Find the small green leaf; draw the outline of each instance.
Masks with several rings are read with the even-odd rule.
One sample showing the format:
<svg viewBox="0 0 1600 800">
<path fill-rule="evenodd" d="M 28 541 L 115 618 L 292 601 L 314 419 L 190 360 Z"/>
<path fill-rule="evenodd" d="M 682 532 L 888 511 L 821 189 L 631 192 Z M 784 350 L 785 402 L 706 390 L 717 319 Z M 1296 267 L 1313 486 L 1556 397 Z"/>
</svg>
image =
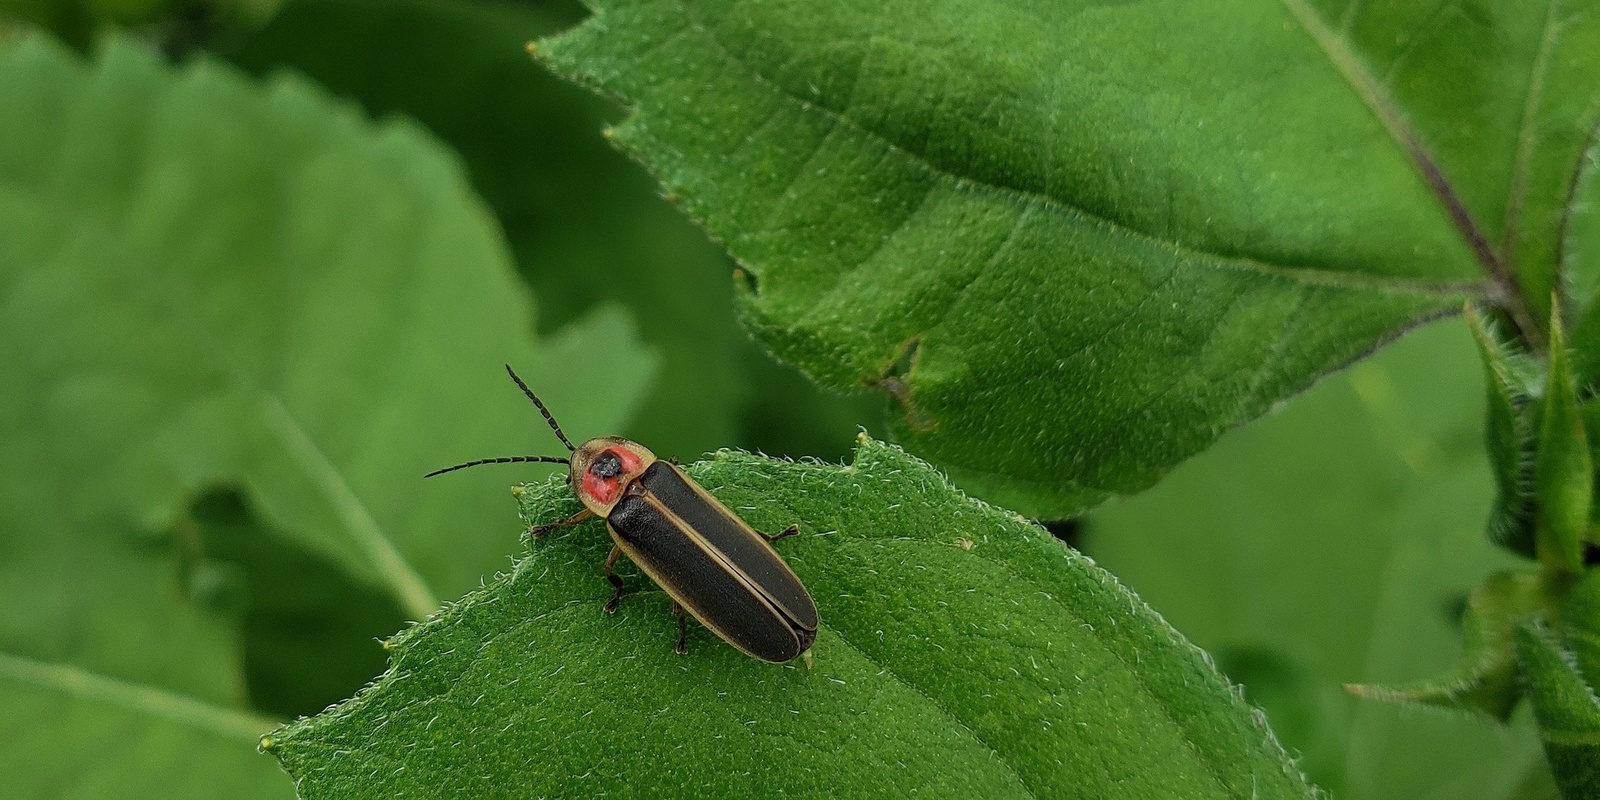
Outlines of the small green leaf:
<svg viewBox="0 0 1600 800">
<path fill-rule="evenodd" d="M 1579 172 L 1572 184 L 1566 207 L 1568 218 L 1564 231 L 1562 268 L 1569 288 L 1563 291 L 1563 298 L 1574 312 L 1571 340 L 1574 373 L 1583 395 L 1591 396 L 1600 391 L 1600 136 L 1595 136 L 1577 163 Z"/>
<path fill-rule="evenodd" d="M 1463 667 L 1455 674 L 1406 686 L 1348 685 L 1347 689 L 1358 696 L 1394 702 L 1405 702 L 1482 712 L 1505 722 L 1522 694 L 1513 631 L 1515 621 L 1540 608 L 1541 586 L 1539 573 L 1530 571 L 1508 572 L 1492 574 L 1473 591 L 1462 621 L 1464 644 Z"/>
<path fill-rule="evenodd" d="M 1577 572 L 1583 568 L 1583 555 L 1595 485 L 1590 449 L 1569 364 L 1560 318 L 1558 314 L 1551 318 L 1547 379 L 1539 411 L 1538 450 L 1534 466 L 1536 503 L 1535 518 L 1536 548 L 1538 559 L 1548 567 L 1557 571 Z"/>
<path fill-rule="evenodd" d="M 1600 699 L 1578 670 L 1572 655 L 1544 625 L 1529 621 L 1518 625 L 1516 631 L 1517 649 L 1527 683 L 1527 689 L 1544 742 L 1546 755 L 1566 800 L 1590 800 L 1600 796 Z"/>
<path fill-rule="evenodd" d="M 803 533 L 778 547 L 815 596 L 822 618 L 813 669 L 754 662 L 692 624 L 687 657 L 675 656 L 670 601 L 635 572 L 623 572 L 629 591 L 615 617 L 601 611 L 611 591 L 599 568 L 611 543 L 598 521 L 537 540 L 513 570 L 433 619 L 394 638 L 390 672 L 355 699 L 274 734 L 272 746 L 307 798 L 522 796 L 871 797 L 893 796 L 1118 798 L 1307 797 L 1315 795 L 1257 717 L 1203 657 L 1109 575 L 1016 515 L 966 499 L 923 463 L 890 446 L 864 439 L 851 466 L 788 462 L 726 451 L 688 471 L 759 529 L 775 531 L 797 521 Z M 569 486 L 554 479 L 518 489 L 525 522 L 553 522 L 578 508 Z"/>
<path fill-rule="evenodd" d="M 1494 328 L 1493 322 L 1470 303 L 1465 312 L 1485 370 L 1487 389 L 1486 445 L 1497 491 L 1488 526 L 1491 539 L 1530 558 L 1535 556 L 1533 474 L 1535 443 L 1529 400 L 1533 394 L 1526 383 L 1521 362 L 1513 353 L 1511 346 Z"/>
</svg>

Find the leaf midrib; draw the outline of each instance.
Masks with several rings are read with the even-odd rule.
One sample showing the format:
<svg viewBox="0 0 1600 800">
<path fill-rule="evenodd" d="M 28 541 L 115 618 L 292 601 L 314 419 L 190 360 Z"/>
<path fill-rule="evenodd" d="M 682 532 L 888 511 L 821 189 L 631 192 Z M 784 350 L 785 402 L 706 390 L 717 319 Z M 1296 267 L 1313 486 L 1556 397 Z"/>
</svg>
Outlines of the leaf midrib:
<svg viewBox="0 0 1600 800">
<path fill-rule="evenodd" d="M 426 582 L 399 551 L 337 468 L 283 404 L 276 395 L 259 389 L 259 406 L 270 429 L 285 451 L 324 494 L 350 535 L 375 570 L 385 578 L 403 608 L 418 619 L 424 619 L 439 607 L 440 602 Z"/>
<path fill-rule="evenodd" d="M 1486 294 L 1481 282 L 1430 280 L 1277 264 L 1246 256 L 1207 251 L 1174 239 L 1165 238 L 1128 226 L 1056 196 L 960 174 L 935 163 L 929 158 L 859 123 L 844 112 L 820 105 L 788 90 L 736 55 L 722 43 L 715 31 L 700 20 L 691 6 L 681 0 L 674 0 L 685 22 L 684 30 L 703 35 L 729 63 L 735 65 L 752 80 L 806 111 L 821 115 L 836 124 L 879 143 L 891 151 L 902 155 L 956 188 L 974 186 L 1017 197 L 1022 202 L 1032 201 L 1051 209 L 1059 209 L 1118 234 L 1154 245 L 1189 263 L 1215 268 L 1250 272 L 1306 284 L 1451 297 Z M 603 24 L 603 13 L 597 11 L 589 24 Z"/>
<path fill-rule="evenodd" d="M 207 344 L 220 340 L 201 327 L 194 315 L 173 311 L 166 319 L 183 327 L 196 346 L 195 352 L 202 355 L 240 390 L 253 395 L 252 402 L 275 439 L 300 470 L 321 492 L 372 569 L 381 577 L 403 609 L 417 620 L 425 619 L 442 605 L 427 582 L 405 557 L 333 463 L 275 393 L 255 381 Z M 120 233 L 120 228 L 80 208 L 58 208 L 66 201 L 12 177 L 0 177 L 0 184 L 42 206 L 57 206 L 56 218 L 73 220 L 73 227 L 92 226 L 98 233 L 118 242 L 126 253 L 135 251 Z"/>
<path fill-rule="evenodd" d="M 38 660 L 0 651 L 0 677 L 40 689 L 56 691 L 79 699 L 106 703 L 149 716 L 157 717 L 225 738 L 256 745 L 262 735 L 283 724 L 282 720 L 220 705 L 149 685 L 131 682 L 87 670 L 68 664 Z"/>
<path fill-rule="evenodd" d="M 1521 333 L 1537 346 L 1543 345 L 1543 329 L 1534 318 L 1520 284 L 1506 262 L 1489 242 L 1486 235 L 1435 160 L 1401 115 L 1398 105 L 1349 47 L 1343 32 L 1335 32 L 1305 0 L 1279 0 L 1290 14 L 1368 109 L 1422 176 L 1424 183 L 1439 201 L 1489 279 L 1497 302 L 1511 315 Z M 1353 13 L 1348 21 L 1353 24 Z"/>
</svg>

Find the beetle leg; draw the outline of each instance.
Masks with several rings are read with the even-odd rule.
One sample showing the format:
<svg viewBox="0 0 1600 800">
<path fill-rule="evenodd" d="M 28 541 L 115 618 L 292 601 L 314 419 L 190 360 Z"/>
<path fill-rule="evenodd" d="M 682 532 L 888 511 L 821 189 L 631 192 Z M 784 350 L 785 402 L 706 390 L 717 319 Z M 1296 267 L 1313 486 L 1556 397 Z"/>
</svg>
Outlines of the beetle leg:
<svg viewBox="0 0 1600 800">
<path fill-rule="evenodd" d="M 614 614 L 618 607 L 623 590 L 623 582 L 614 570 L 614 566 L 621 556 L 622 552 L 619 546 L 614 545 L 607 557 L 605 564 L 605 573 L 607 580 L 614 586 L 614 592 L 611 598 L 604 607 L 605 613 Z"/>
<path fill-rule="evenodd" d="M 794 524 L 781 532 L 773 535 L 763 534 L 767 539 L 769 543 L 800 534 L 798 524 Z"/>
<path fill-rule="evenodd" d="M 686 623 L 682 606 L 674 600 L 673 607 L 673 613 L 677 619 L 678 629 L 678 638 L 675 652 L 681 656 L 687 655 L 686 636 Z"/>
<path fill-rule="evenodd" d="M 568 527 L 578 524 L 594 516 L 593 512 L 586 508 L 568 519 L 548 524 L 530 527 L 527 532 L 531 537 L 538 538 L 552 530 Z"/>
</svg>

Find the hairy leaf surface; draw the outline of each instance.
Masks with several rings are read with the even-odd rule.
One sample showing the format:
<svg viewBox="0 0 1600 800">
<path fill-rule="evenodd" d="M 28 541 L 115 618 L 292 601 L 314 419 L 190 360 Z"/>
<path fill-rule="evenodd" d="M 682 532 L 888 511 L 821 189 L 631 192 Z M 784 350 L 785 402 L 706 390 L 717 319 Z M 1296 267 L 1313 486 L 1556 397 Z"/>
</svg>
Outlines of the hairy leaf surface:
<svg viewBox="0 0 1600 800">
<path fill-rule="evenodd" d="M 670 600 L 632 570 L 623 572 L 631 587 L 615 617 L 601 612 L 612 591 L 599 570 L 610 543 L 598 521 L 535 540 L 515 569 L 436 618 L 392 639 L 393 664 L 385 677 L 353 700 L 274 734 L 271 745 L 309 798 L 512 796 L 884 797 L 1308 797 L 1314 794 L 1256 716 L 1196 651 L 1111 577 L 1022 518 L 962 497 L 926 464 L 865 437 L 851 466 L 788 462 L 726 451 L 688 471 L 759 529 L 775 531 L 797 521 L 803 533 L 778 547 L 817 600 L 822 622 L 811 669 L 754 662 L 692 624 L 687 657 L 675 656 Z M 520 488 L 524 519 L 531 523 L 557 521 L 579 508 L 569 487 L 557 479 Z"/>
</svg>

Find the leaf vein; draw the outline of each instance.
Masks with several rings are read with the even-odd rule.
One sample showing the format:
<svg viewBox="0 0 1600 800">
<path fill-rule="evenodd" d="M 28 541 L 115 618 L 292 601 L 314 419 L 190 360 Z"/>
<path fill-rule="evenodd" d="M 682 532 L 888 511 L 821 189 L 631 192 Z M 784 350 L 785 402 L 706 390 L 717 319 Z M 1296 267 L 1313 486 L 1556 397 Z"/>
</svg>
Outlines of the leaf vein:
<svg viewBox="0 0 1600 800">
<path fill-rule="evenodd" d="M 440 602 L 425 581 L 398 550 L 342 475 L 276 395 L 262 390 L 258 396 L 258 405 L 268 426 L 285 450 L 325 494 L 337 514 L 372 565 L 388 582 L 407 612 L 422 620 L 438 609 Z"/>
<path fill-rule="evenodd" d="M 1172 711 L 1146 683 L 1139 665 L 1132 663 L 1121 653 L 1100 640 L 1102 647 L 1120 662 L 1140 685 L 1146 695 L 1156 701 L 1155 705 L 1182 735 L 1178 736 L 1205 767 L 1209 775 L 1226 794 L 1230 789 L 1229 784 L 1204 750 L 1188 736 L 1186 730 Z M 974 550 L 969 554 L 1008 573 L 1020 584 L 1028 585 L 1059 607 L 1068 617 L 1087 623 L 1077 611 L 1058 597 L 1056 592 L 1049 591 L 1035 580 L 1019 572 L 1008 563 L 989 557 Z M 875 537 L 875 541 L 899 541 L 926 545 L 941 546 L 938 542 L 927 539 L 899 536 Z M 1067 559 L 1080 568 L 1083 564 L 1083 558 L 1052 538 L 1047 544 L 1057 545 L 1066 551 Z M 1137 604 L 1139 600 L 1112 578 L 1113 590 L 1123 592 L 1131 602 Z M 996 513 L 1005 513 L 994 507 L 988 507 Z M 1177 634 L 1168 627 L 1168 633 Z M 1196 652 L 1202 652 L 1190 644 Z M 1025 523 L 1032 527 L 1037 527 L 1030 523 Z"/>
<path fill-rule="evenodd" d="M 1283 361 L 1283 354 L 1288 342 L 1292 340 L 1291 332 L 1301 324 L 1302 316 L 1298 312 L 1309 296 L 1308 287 L 1302 287 L 1298 292 L 1293 306 L 1285 315 L 1288 321 L 1286 326 L 1274 340 L 1268 353 L 1250 379 L 1247 390 L 1241 395 L 1241 409 L 1238 415 L 1240 419 L 1249 419 L 1248 409 L 1253 406 L 1259 407 L 1263 400 L 1260 389 L 1272 367 Z"/>
<path fill-rule="evenodd" d="M 1562 207 L 1557 238 L 1557 248 L 1555 263 L 1558 274 L 1564 269 L 1567 256 L 1567 242 L 1570 235 L 1572 221 L 1579 204 L 1579 193 L 1584 180 L 1596 162 L 1600 160 L 1600 96 L 1597 96 L 1585 115 L 1592 120 L 1587 138 L 1579 153 L 1571 174 L 1566 197 Z"/>
<path fill-rule="evenodd" d="M 972 738 L 989 751 L 995 760 L 1014 776 L 1030 797 L 1039 798 L 1038 794 L 1023 775 L 993 746 L 977 731 L 958 715 L 949 710 L 945 705 L 918 686 L 905 679 L 886 663 L 873 657 L 852 643 L 840 630 L 824 625 L 823 627 L 833 631 L 844 645 L 868 662 L 873 664 L 896 682 L 918 695 L 947 717 Z M 910 539 L 903 540 L 927 544 L 926 540 Z"/>
<path fill-rule="evenodd" d="M 1535 129 L 1551 55 L 1560 26 L 1557 22 L 1558 0 L 1547 2 L 1539 49 L 1529 73 L 1527 93 L 1519 124 L 1512 174 L 1507 196 L 1502 251 L 1507 261 L 1507 268 L 1515 275 L 1515 244 L 1518 238 L 1518 228 L 1536 141 Z M 1558 279 L 1553 285 L 1561 285 Z M 1558 261 L 1555 266 L 1561 268 Z"/>
<path fill-rule="evenodd" d="M 972 274 L 948 292 L 949 299 L 938 317 L 938 321 L 926 327 L 930 329 L 942 326 L 958 305 L 963 294 L 986 275 L 999 262 L 1001 258 L 1011 247 L 1025 227 L 1031 214 L 1036 210 L 1037 206 L 1030 198 L 1016 216 L 1016 219 L 1008 233 L 996 246 L 994 250 L 979 266 Z"/>
<path fill-rule="evenodd" d="M 1450 296 L 1465 293 L 1482 294 L 1482 287 L 1477 283 L 1423 280 L 1410 278 L 1378 277 L 1356 273 L 1276 264 L 1245 256 L 1211 252 L 1178 241 L 1126 226 L 1061 198 L 1036 191 L 964 176 L 933 163 L 931 159 L 866 127 L 838 110 L 812 102 L 789 90 L 738 57 L 721 41 L 716 31 L 700 21 L 695 12 L 685 0 L 674 0 L 692 30 L 703 35 L 733 66 L 775 95 L 797 105 L 804 111 L 821 115 L 835 124 L 900 154 L 957 190 L 969 185 L 984 187 L 1022 199 L 1032 198 L 1045 208 L 1055 209 L 1121 235 L 1152 244 L 1176 256 L 1216 268 L 1255 273 L 1302 282 L 1371 290 L 1403 291 L 1420 294 Z"/>
<path fill-rule="evenodd" d="M 1492 299 L 1507 309 L 1523 334 L 1536 343 L 1541 341 L 1542 329 L 1534 319 L 1520 287 L 1492 246 L 1461 198 L 1383 88 L 1373 77 L 1340 35 L 1331 30 L 1306 0 L 1279 0 L 1419 170 L 1426 184 L 1440 201 L 1463 238 L 1471 248 L 1494 287 Z"/>
<path fill-rule="evenodd" d="M 1179 276 L 1179 268 L 1173 267 L 1162 277 L 1130 308 L 1114 323 L 1105 327 L 1094 339 L 1077 348 L 1067 356 L 1067 359 L 1076 359 L 1089 354 L 1095 348 L 1107 341 L 1117 332 L 1137 318 L 1142 310 L 1160 293 Z"/>
<path fill-rule="evenodd" d="M 255 745 L 263 734 L 282 724 L 280 720 L 216 704 L 151 686 L 129 682 L 66 664 L 41 661 L 0 651 L 0 676 L 22 684 L 55 691 L 77 698 L 107 703 Z"/>
</svg>

